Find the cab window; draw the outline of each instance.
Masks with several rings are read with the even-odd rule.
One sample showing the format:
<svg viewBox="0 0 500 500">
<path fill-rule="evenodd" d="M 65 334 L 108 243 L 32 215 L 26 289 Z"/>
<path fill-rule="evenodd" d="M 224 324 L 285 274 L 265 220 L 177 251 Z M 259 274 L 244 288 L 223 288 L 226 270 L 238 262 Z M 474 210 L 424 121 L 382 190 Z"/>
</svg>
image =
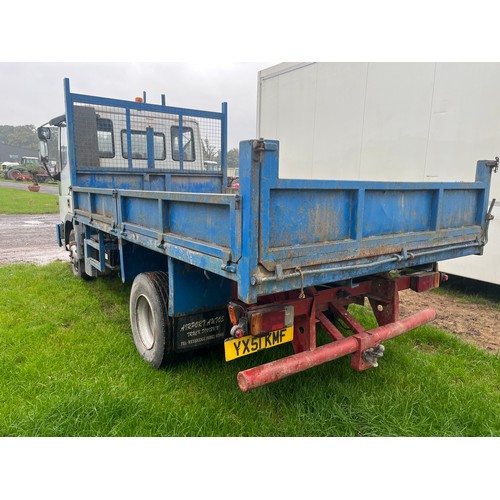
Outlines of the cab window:
<svg viewBox="0 0 500 500">
<path fill-rule="evenodd" d="M 147 134 L 145 131 L 131 130 L 131 139 L 132 159 L 140 159 L 147 160 Z M 154 132 L 154 160 L 166 160 L 165 134 Z M 128 150 L 127 131 L 122 129 L 121 134 L 122 154 L 123 158 L 128 158 Z"/>
<path fill-rule="evenodd" d="M 183 161 L 191 162 L 195 161 L 194 135 L 192 127 L 183 127 L 182 139 L 183 149 Z M 179 126 L 172 126 L 171 129 L 172 151 L 172 159 L 175 161 L 180 161 L 179 152 Z"/>
<path fill-rule="evenodd" d="M 115 154 L 115 149 L 113 133 L 113 124 L 111 120 L 102 118 L 97 118 L 97 133 L 98 145 L 99 157 L 104 158 L 114 158 Z"/>
</svg>

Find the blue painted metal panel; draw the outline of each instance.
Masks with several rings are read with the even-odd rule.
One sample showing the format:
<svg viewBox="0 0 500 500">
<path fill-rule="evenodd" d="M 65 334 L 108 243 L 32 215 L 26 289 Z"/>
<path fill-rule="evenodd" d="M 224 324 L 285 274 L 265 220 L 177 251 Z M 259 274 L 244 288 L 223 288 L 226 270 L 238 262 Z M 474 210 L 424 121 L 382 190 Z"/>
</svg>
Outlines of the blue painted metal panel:
<svg viewBox="0 0 500 500">
<path fill-rule="evenodd" d="M 205 176 L 195 173 L 183 175 L 177 174 L 171 174 L 169 183 L 167 189 L 169 191 L 177 191 L 203 193 L 213 193 L 222 192 L 223 179 L 219 176 Z"/>
<path fill-rule="evenodd" d="M 240 155 L 240 181 L 243 207 L 243 254 L 238 270 L 240 299 L 253 303 L 259 295 L 357 277 L 389 270 L 430 263 L 462 255 L 481 254 L 483 244 L 485 207 L 484 200 L 487 200 L 491 173 L 484 161 L 477 164 L 476 183 L 411 183 L 348 181 L 326 181 L 278 179 L 278 144 L 274 141 L 265 141 L 264 147 L 258 154 L 244 149 Z M 259 241 L 257 260 L 251 242 Z M 249 238 L 245 229 L 245 220 L 249 231 L 255 231 Z M 249 143 L 242 143 L 242 147 L 249 148 Z M 245 255 L 249 244 L 251 251 Z"/>
<path fill-rule="evenodd" d="M 100 190 L 96 189 L 92 190 L 88 189 L 83 191 L 82 188 L 74 188 L 74 210 L 88 213 L 92 217 L 98 217 L 117 220 L 116 207 L 116 203 L 112 193 L 105 190 Z"/>
<path fill-rule="evenodd" d="M 179 114 L 178 136 L 178 149 L 180 170 L 182 171 L 184 168 L 184 146 L 183 125 L 183 118 L 182 114 Z"/>
<path fill-rule="evenodd" d="M 222 180 L 220 175 L 204 174 L 199 172 L 193 173 L 152 173 L 148 171 L 134 168 L 133 171 L 113 169 L 113 172 L 106 171 L 98 172 L 94 170 L 78 170 L 76 177 L 76 186 L 98 188 L 109 188 L 153 191 L 209 193 L 218 193 L 222 192 Z"/>
<path fill-rule="evenodd" d="M 121 223 L 128 223 L 148 228 L 162 229 L 157 208 L 158 201 L 155 199 L 141 199 L 139 204 L 136 198 L 121 197 L 121 202 L 122 216 Z"/>
<path fill-rule="evenodd" d="M 259 207 L 260 185 L 260 153 L 255 150 L 258 141 L 246 141 L 240 143 L 239 151 L 240 187 L 242 210 L 242 240 L 241 244 L 242 252 L 241 259 L 238 264 L 238 296 L 249 303 L 256 302 L 258 291 L 253 283 L 252 276 L 257 271 L 259 250 Z"/>
<path fill-rule="evenodd" d="M 155 164 L 155 158 L 154 135 L 154 131 L 152 127 L 147 127 L 146 131 L 147 139 L 147 152 L 148 164 L 148 168 L 154 168 Z"/>
<path fill-rule="evenodd" d="M 115 203 L 113 199 L 106 196 L 95 195 L 93 198 L 93 213 L 104 216 L 104 217 L 113 218 L 115 213 Z"/>
<path fill-rule="evenodd" d="M 353 231 L 351 225 L 353 202 L 353 191 L 346 190 L 331 192 L 323 190 L 271 190 L 269 194 L 269 218 L 262 219 L 262 233 L 269 231 L 269 246 L 274 248 L 341 240 L 351 237 Z M 309 210 L 311 199 L 314 203 L 316 210 Z M 290 204 L 293 199 L 293 206 Z"/>
<path fill-rule="evenodd" d="M 131 168 L 133 167 L 132 153 L 132 149 L 131 126 L 131 119 L 130 108 L 126 108 L 126 125 L 127 147 L 127 151 L 128 167 Z"/>
<path fill-rule="evenodd" d="M 168 260 L 167 256 L 137 244 L 125 240 L 120 243 L 120 253 L 121 275 L 123 282 L 132 282 L 137 275 L 144 272 L 161 271 L 168 272 Z"/>
<path fill-rule="evenodd" d="M 365 208 L 365 216 L 363 220 L 363 237 L 377 236 L 381 235 L 425 231 L 432 230 L 433 210 L 433 200 L 436 192 L 432 190 L 372 190 L 366 191 L 364 204 Z"/>
<path fill-rule="evenodd" d="M 169 207 L 170 217 L 170 223 L 169 228 L 171 233 L 181 236 L 207 242 L 211 242 L 219 246 L 230 248 L 230 233 L 227 231 L 230 226 L 230 210 L 229 206 L 219 205 L 213 205 L 171 202 Z"/>
<path fill-rule="evenodd" d="M 63 243 L 61 237 L 61 231 L 64 225 L 63 223 L 57 223 L 55 227 L 56 231 L 56 237 L 59 248 L 63 246 Z"/>
<path fill-rule="evenodd" d="M 477 209 L 481 207 L 479 200 L 481 192 L 474 190 L 457 189 L 453 190 L 445 189 L 443 195 L 443 209 L 440 222 L 442 228 L 457 228 L 470 226 L 475 224 L 478 225 L 482 223 L 479 216 L 481 211 Z"/>
<path fill-rule="evenodd" d="M 161 192 L 121 190 L 75 187 L 75 212 L 79 221 L 109 231 L 113 230 L 117 238 L 121 238 L 188 262 L 203 262 L 203 268 L 227 277 L 230 276 L 224 269 L 230 260 L 237 261 L 241 255 L 241 211 L 238 205 L 239 195 Z M 106 213 L 100 214 L 95 210 L 97 205 L 106 207 Z M 99 203 L 91 203 L 96 198 Z M 233 274 L 229 279 L 235 279 Z"/>
<path fill-rule="evenodd" d="M 192 313 L 213 309 L 218 307 L 225 308 L 231 297 L 231 281 L 225 278 L 191 265 L 169 257 L 169 315 L 173 316 L 181 314 Z"/>
</svg>

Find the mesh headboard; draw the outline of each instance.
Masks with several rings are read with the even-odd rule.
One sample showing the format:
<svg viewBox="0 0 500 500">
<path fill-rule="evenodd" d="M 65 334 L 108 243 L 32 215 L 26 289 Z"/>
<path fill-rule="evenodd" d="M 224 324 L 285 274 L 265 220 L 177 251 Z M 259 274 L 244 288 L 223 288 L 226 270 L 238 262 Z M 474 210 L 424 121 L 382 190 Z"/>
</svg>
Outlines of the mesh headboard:
<svg viewBox="0 0 500 500">
<path fill-rule="evenodd" d="M 76 150 L 76 164 L 77 168 L 92 167 L 99 167 L 99 158 L 97 132 L 97 119 L 94 107 L 75 105 L 73 109 L 74 119 L 75 148 Z"/>
</svg>

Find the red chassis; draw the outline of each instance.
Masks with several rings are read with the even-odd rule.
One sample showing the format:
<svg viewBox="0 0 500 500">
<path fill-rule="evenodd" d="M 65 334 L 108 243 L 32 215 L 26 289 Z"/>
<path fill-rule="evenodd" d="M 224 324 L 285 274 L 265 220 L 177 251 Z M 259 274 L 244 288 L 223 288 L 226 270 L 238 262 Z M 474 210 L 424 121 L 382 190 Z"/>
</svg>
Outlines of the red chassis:
<svg viewBox="0 0 500 500">
<path fill-rule="evenodd" d="M 419 272 L 414 274 L 392 278 L 378 276 L 369 278 L 351 287 L 329 287 L 307 288 L 304 291 L 305 298 L 300 298 L 300 291 L 295 291 L 263 297 L 258 304 L 248 306 L 235 300 L 230 307 L 230 316 L 234 326 L 233 331 L 241 324 L 249 323 L 246 319 L 242 323 L 241 318 L 248 318 L 260 311 L 269 311 L 270 307 L 278 309 L 292 306 L 294 317 L 294 338 L 292 342 L 295 354 L 266 364 L 245 370 L 238 374 L 238 383 L 241 390 L 246 391 L 262 386 L 346 355 L 351 353 L 351 367 L 359 372 L 377 366 L 377 358 L 382 357 L 384 348 L 380 343 L 436 319 L 435 309 L 426 309 L 405 319 L 399 320 L 399 291 L 411 288 L 418 293 L 436 287 L 448 277 L 437 272 Z M 365 297 L 368 298 L 379 326 L 371 330 L 367 330 L 346 310 L 351 303 L 364 304 Z M 316 326 L 319 322 L 333 341 L 318 348 L 316 342 Z M 333 323 L 325 313 L 332 319 L 340 319 L 354 334 L 346 337 Z"/>
</svg>

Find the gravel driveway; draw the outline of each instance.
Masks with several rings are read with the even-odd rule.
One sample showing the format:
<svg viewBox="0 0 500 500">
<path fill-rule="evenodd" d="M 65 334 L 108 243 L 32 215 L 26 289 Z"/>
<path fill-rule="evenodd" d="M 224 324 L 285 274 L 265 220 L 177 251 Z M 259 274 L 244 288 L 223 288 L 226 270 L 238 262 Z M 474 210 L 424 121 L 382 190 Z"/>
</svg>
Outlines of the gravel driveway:
<svg viewBox="0 0 500 500">
<path fill-rule="evenodd" d="M 68 252 L 57 245 L 55 224 L 59 221 L 59 214 L 50 214 L 48 215 L 0 215 L 0 264 L 21 263 L 28 263 L 45 264 L 57 260 L 68 261 Z"/>
</svg>

